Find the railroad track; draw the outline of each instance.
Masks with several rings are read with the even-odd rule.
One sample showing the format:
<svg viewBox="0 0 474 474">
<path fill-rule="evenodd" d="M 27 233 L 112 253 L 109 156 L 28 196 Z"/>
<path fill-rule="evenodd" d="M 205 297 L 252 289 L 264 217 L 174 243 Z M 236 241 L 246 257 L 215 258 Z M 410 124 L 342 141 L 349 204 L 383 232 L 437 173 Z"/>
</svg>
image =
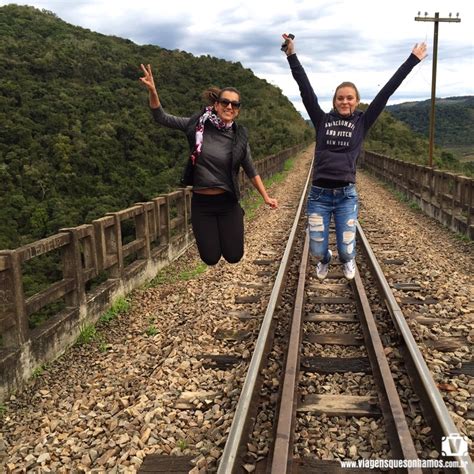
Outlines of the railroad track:
<svg viewBox="0 0 474 474">
<path fill-rule="evenodd" d="M 289 405 L 282 401 L 287 354 L 303 258 L 306 221 L 304 215 L 305 199 L 301 194 L 312 154 L 312 149 L 298 163 L 277 198 L 283 203 L 277 213 L 259 209 L 246 243 L 246 258 L 238 265 L 221 264 L 202 273 L 193 249 L 150 285 L 130 295 L 131 311 L 99 328 L 99 340 L 72 349 L 32 381 L 31 388 L 5 405 L 0 443 L 0 464 L 5 461 L 8 472 L 68 472 L 75 469 L 86 472 L 193 472 L 272 472 L 274 442 L 289 439 L 286 468 L 289 472 L 340 471 L 339 461 L 392 460 L 405 456 L 393 425 L 382 388 L 373 365 L 364 333 L 356 282 L 348 284 L 337 265 L 332 265 L 330 276 L 323 284 L 314 278 L 314 262 L 306 260 L 306 279 L 300 300 L 301 340 L 294 380 L 294 414 L 286 413 L 292 432 L 283 432 L 278 409 Z M 440 459 L 440 437 L 453 433 L 451 420 L 443 421 L 435 411 L 446 402 L 453 420 L 464 435 L 473 425 L 469 397 L 473 372 L 469 354 L 474 314 L 469 306 L 468 257 L 454 239 L 408 208 L 398 205 L 393 197 L 360 175 L 362 197 L 358 268 L 409 431 L 418 459 Z M 426 385 L 422 375 L 423 363 L 409 354 L 418 344 L 428 365 Z M 379 269 L 365 257 L 363 235 L 370 241 Z M 442 393 L 431 389 L 430 372 Z M 372 205 L 380 197 L 385 206 Z M 444 448 L 457 453 L 455 444 Z"/>
<path fill-rule="evenodd" d="M 299 441 L 301 441 L 301 425 L 307 437 L 312 423 L 316 424 L 331 417 L 341 417 L 356 423 L 353 428 L 350 423 L 345 424 L 346 431 L 357 430 L 357 420 L 364 417 L 373 429 L 380 429 L 382 420 L 389 450 L 380 462 L 375 461 L 369 452 L 365 452 L 361 464 L 354 463 L 353 467 L 377 467 L 388 469 L 399 467 L 408 467 L 408 472 L 427 472 L 421 468 L 437 467 L 433 472 L 472 472 L 472 464 L 468 456 L 455 456 L 443 459 L 443 465 L 420 459 L 409 428 L 409 421 L 398 394 L 398 390 L 385 352 L 391 353 L 391 348 L 385 347 L 370 306 L 359 271 L 351 284 L 331 283 L 317 284 L 316 288 L 307 282 L 307 241 L 300 267 L 299 281 L 293 316 L 289 346 L 283 381 L 271 466 L 266 465 L 262 472 L 280 473 L 295 472 L 347 472 L 349 462 L 343 467 L 339 461 L 324 459 L 314 456 L 294 456 L 298 425 L 300 425 Z M 404 360 L 420 401 L 420 407 L 425 416 L 425 432 L 433 434 L 431 442 L 446 436 L 453 438 L 458 434 L 404 319 L 403 314 L 371 250 L 363 231 L 359 228 L 360 243 L 366 259 L 376 276 L 377 282 L 400 338 L 399 348 L 404 352 Z M 311 382 L 305 381 L 308 373 L 324 374 L 371 374 L 375 391 L 366 386 L 367 395 L 341 394 L 308 394 L 308 387 L 312 386 Z M 366 355 L 362 357 L 316 357 L 311 354 L 324 352 L 325 347 L 330 347 L 330 353 L 340 353 L 344 346 L 364 347 Z M 317 327 L 332 322 L 330 332 L 318 332 Z M 306 341 L 315 346 L 309 352 L 303 348 Z M 312 309 L 315 305 L 320 309 L 317 314 L 308 309 L 308 301 Z M 349 454 L 358 455 L 353 444 L 349 449 Z M 337 271 L 331 275 L 337 282 L 341 276 Z M 304 414 L 310 414 L 312 420 L 304 419 Z M 339 377 L 338 382 L 344 385 L 343 377 Z M 306 447 L 311 440 L 303 439 Z M 328 292 L 330 296 L 319 296 Z M 308 324 L 314 328 L 305 329 Z M 455 465 L 460 468 L 448 468 Z"/>
<path fill-rule="evenodd" d="M 442 457 L 445 467 L 431 472 L 474 472 L 470 456 L 460 456 L 456 439 L 459 434 L 412 336 L 399 303 L 410 304 L 415 302 L 394 296 L 393 291 L 418 291 L 415 283 L 405 282 L 389 284 L 360 225 L 358 231 L 360 256 L 356 278 L 349 284 L 336 264 L 323 283 L 311 278 L 308 244 L 303 216 L 306 193 L 303 193 L 283 256 L 277 269 L 272 257 L 254 262 L 263 268 L 258 275 L 268 280 L 261 283 L 241 283 L 242 287 L 269 293 L 265 314 L 261 318 L 256 311 L 242 312 L 238 317 L 242 320 L 258 321 L 258 331 L 234 332 L 228 339 L 255 338 L 253 355 L 246 358 L 225 354 L 201 354 L 204 362 L 222 371 L 239 363 L 246 364 L 246 375 L 218 466 L 191 465 L 191 458 L 151 455 L 145 458 L 139 472 L 216 472 L 224 474 L 239 472 L 285 473 L 290 472 L 349 472 L 339 461 L 372 460 L 371 469 L 378 461 L 404 463 L 409 472 L 422 472 L 421 466 L 435 468 L 435 463 L 420 458 L 420 451 L 441 451 L 441 439 L 446 436 L 453 456 Z M 240 302 L 251 307 L 259 301 L 259 296 L 242 296 Z M 383 265 L 399 265 L 392 252 Z M 279 366 L 279 380 L 275 380 L 274 371 L 268 370 L 270 364 Z M 390 315 L 382 324 L 383 334 L 379 333 L 381 313 Z M 379 237 L 377 244 L 385 247 L 387 242 Z M 449 462 L 457 464 L 458 468 L 447 468 Z M 363 441 L 358 444 L 351 442 L 351 437 Z M 418 304 L 431 304 L 426 298 Z M 404 376 L 399 376 L 401 363 Z M 282 345 L 288 352 L 281 354 Z"/>
</svg>

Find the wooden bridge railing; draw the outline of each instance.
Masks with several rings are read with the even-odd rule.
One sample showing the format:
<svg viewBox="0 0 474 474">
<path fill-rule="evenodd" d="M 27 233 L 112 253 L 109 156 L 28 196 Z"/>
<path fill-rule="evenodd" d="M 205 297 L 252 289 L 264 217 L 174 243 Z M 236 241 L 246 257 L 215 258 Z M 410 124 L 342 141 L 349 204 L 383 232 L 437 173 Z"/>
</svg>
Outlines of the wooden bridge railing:
<svg viewBox="0 0 474 474">
<path fill-rule="evenodd" d="M 473 240 L 474 236 L 474 179 L 449 172 L 441 171 L 425 166 L 406 162 L 371 152 L 365 151 L 360 158 L 360 165 L 381 179 L 389 183 L 408 198 L 413 201 L 428 215 L 434 218 L 455 232 L 462 234 Z"/>
<path fill-rule="evenodd" d="M 0 250 L 0 403 L 12 393 L 21 388 L 35 369 L 55 358 L 76 341 L 83 327 L 96 322 L 118 297 L 125 295 L 154 277 L 158 271 L 182 254 L 194 241 L 190 224 L 191 188 L 182 188 L 171 193 L 157 197 L 148 202 L 138 203 L 127 209 L 111 213 L 88 224 L 62 229 L 57 234 L 13 250 Z M 57 259 L 56 266 L 59 270 L 58 279 L 33 295 L 25 295 L 25 266 L 42 257 Z M 266 158 L 257 163 L 260 175 L 265 178 L 283 169 L 284 162 L 304 147 L 299 145 Z M 40 311 L 52 307 L 54 313 L 34 328 L 30 328 L 31 317 Z M 239 178 L 243 192 L 250 187 L 242 172 Z"/>
</svg>

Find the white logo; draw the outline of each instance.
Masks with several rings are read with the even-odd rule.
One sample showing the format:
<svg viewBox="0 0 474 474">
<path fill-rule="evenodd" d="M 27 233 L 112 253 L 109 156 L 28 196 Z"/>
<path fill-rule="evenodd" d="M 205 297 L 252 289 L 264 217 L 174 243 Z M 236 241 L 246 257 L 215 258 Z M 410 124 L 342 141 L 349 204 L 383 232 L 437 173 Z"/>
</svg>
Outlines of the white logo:
<svg viewBox="0 0 474 474">
<path fill-rule="evenodd" d="M 441 448 L 443 456 L 466 456 L 468 453 L 468 446 L 469 440 L 468 438 L 457 433 L 454 433 L 444 437 L 442 437 Z"/>
</svg>

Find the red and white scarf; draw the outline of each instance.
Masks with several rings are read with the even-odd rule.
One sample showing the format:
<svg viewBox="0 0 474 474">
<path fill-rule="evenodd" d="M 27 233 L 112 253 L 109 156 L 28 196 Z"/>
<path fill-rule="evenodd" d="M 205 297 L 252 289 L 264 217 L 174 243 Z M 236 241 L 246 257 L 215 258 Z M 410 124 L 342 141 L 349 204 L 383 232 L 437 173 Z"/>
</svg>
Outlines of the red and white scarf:
<svg viewBox="0 0 474 474">
<path fill-rule="evenodd" d="M 198 122 L 196 126 L 196 139 L 194 149 L 190 156 L 193 165 L 195 165 L 197 159 L 201 153 L 203 141 L 204 129 L 205 122 L 208 120 L 219 130 L 229 130 L 232 126 L 233 122 L 227 123 L 223 122 L 218 116 L 212 106 L 208 106 L 200 117 Z"/>
</svg>

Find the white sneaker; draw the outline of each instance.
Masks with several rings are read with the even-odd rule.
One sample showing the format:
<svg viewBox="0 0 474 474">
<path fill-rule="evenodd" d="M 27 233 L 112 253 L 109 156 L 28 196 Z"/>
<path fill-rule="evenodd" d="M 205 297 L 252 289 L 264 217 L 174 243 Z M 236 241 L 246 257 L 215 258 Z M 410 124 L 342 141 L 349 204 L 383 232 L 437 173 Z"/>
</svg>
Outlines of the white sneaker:
<svg viewBox="0 0 474 474">
<path fill-rule="evenodd" d="M 318 262 L 316 269 L 316 272 L 318 279 L 323 280 L 327 277 L 328 272 L 329 268 L 329 264 L 331 260 L 332 256 L 332 254 L 331 250 L 328 250 L 329 256 L 329 261 L 326 263 Z"/>
<path fill-rule="evenodd" d="M 351 280 L 355 277 L 355 269 L 356 271 L 355 259 L 351 259 L 351 260 L 343 264 L 343 272 L 346 279 Z"/>
</svg>

